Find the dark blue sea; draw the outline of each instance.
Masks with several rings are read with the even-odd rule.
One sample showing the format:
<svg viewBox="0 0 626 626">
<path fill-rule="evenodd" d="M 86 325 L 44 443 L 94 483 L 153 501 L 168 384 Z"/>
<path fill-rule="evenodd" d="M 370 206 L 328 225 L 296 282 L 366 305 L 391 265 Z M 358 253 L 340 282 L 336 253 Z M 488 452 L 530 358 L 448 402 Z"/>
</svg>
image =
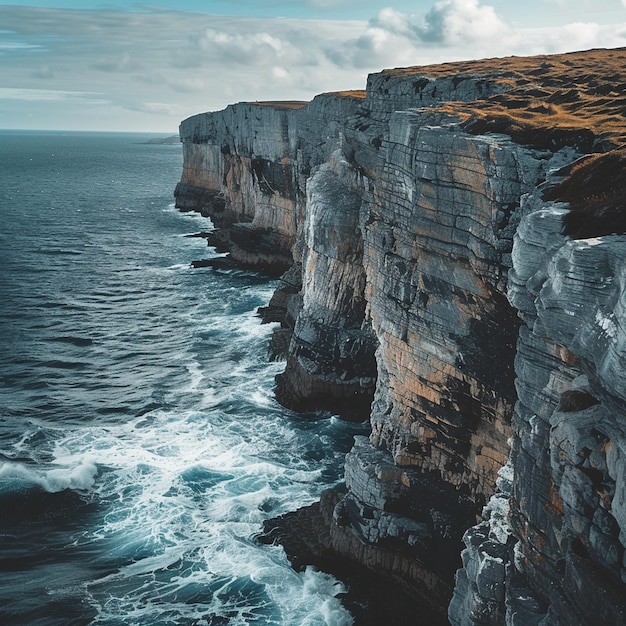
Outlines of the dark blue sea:
<svg viewBox="0 0 626 626">
<path fill-rule="evenodd" d="M 0 625 L 153 624 L 343 626 L 352 621 L 337 597 L 343 586 L 330 576 L 313 570 L 297 573 L 291 569 L 281 547 L 256 544 L 263 520 L 314 502 L 323 489 L 341 480 L 343 457 L 359 427 L 332 418 L 306 419 L 278 406 L 272 392 L 273 378 L 284 366 L 266 361 L 270 325 L 261 325 L 254 311 L 267 303 L 276 284 L 255 272 L 191 269 L 190 261 L 215 255 L 202 238 L 187 236 L 211 228 L 210 220 L 175 210 L 172 193 L 182 171 L 181 146 L 147 144 L 147 135 L 0 132 Z"/>
</svg>

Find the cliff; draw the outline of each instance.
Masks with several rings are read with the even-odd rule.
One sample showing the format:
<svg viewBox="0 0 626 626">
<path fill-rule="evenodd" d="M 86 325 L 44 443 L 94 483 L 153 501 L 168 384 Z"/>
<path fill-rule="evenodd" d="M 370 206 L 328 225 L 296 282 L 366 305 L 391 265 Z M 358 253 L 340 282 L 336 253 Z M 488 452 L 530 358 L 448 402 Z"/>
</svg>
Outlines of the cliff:
<svg viewBox="0 0 626 626">
<path fill-rule="evenodd" d="M 175 195 L 180 209 L 202 211 L 217 227 L 208 242 L 229 254 L 215 263 L 240 265 L 282 276 L 279 288 L 261 316 L 281 323 L 272 340 L 271 357 L 286 359 L 285 372 L 277 377 L 276 399 L 300 411 L 330 410 L 350 419 L 371 421 L 371 436 L 357 439 L 345 462 L 345 490 L 326 493 L 319 504 L 266 524 L 266 540 L 280 539 L 298 566 L 310 562 L 352 579 L 355 587 L 387 589 L 397 623 L 413 623 L 416 602 L 434 624 L 573 624 L 626 623 L 624 548 L 626 544 L 626 433 L 622 423 L 625 409 L 626 303 L 623 265 L 626 261 L 624 122 L 625 49 L 540 57 L 497 59 L 386 71 L 369 76 L 366 91 L 322 94 L 309 103 L 241 103 L 215 113 L 196 115 L 180 124 L 186 165 Z"/>
</svg>

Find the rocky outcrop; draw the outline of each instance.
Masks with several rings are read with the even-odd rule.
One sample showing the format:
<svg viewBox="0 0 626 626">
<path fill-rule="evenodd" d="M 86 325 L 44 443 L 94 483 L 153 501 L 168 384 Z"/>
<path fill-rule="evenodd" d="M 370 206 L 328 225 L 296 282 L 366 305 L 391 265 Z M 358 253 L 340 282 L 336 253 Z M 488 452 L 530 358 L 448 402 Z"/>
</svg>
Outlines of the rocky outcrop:
<svg viewBox="0 0 626 626">
<path fill-rule="evenodd" d="M 176 193 L 178 207 L 210 216 L 216 228 L 209 240 L 234 263 L 282 276 L 272 301 L 260 312 L 265 320 L 281 322 L 271 342 L 270 357 L 286 359 L 285 372 L 277 377 L 276 398 L 299 411 L 329 410 L 351 419 L 371 421 L 371 437 L 357 439 L 345 462 L 345 490 L 326 495 L 319 506 L 267 523 L 267 539 L 280 538 L 296 565 L 312 562 L 345 577 L 350 569 L 363 567 L 385 585 L 400 585 L 412 616 L 416 602 L 437 621 L 458 624 L 587 624 L 624 622 L 624 547 L 626 543 L 625 439 L 619 422 L 624 412 L 624 236 L 611 234 L 624 199 L 620 184 L 601 186 L 609 165 L 616 181 L 622 180 L 622 157 L 578 163 L 584 151 L 613 149 L 622 139 L 609 96 L 625 51 L 595 52 L 530 59 L 509 59 L 387 71 L 369 77 L 366 92 L 323 94 L 309 103 L 244 103 L 185 120 L 181 126 L 186 165 Z M 586 238 L 587 206 L 603 225 L 596 239 Z M 603 118 L 593 91 L 602 96 L 608 117 Z M 398 620 L 399 597 L 387 592 Z M 592 73 L 588 68 L 604 64 L 614 70 Z"/>
<path fill-rule="evenodd" d="M 377 339 L 364 323 L 365 305 L 364 291 L 366 278 L 363 263 L 363 245 L 359 227 L 361 196 L 345 182 L 340 169 L 349 167 L 337 153 L 330 163 L 321 165 L 309 179 L 307 186 L 307 211 L 303 231 L 303 269 L 302 306 L 296 320 L 287 359 L 286 372 L 277 378 L 276 397 L 282 403 L 297 409 L 305 409 L 311 406 L 338 411 L 345 416 L 363 419 L 367 415 L 376 378 L 376 367 L 373 355 Z"/>
<path fill-rule="evenodd" d="M 624 552 L 624 517 L 621 511 L 625 497 L 621 456 L 625 441 L 621 425 L 626 389 L 623 370 L 624 348 L 622 303 L 624 299 L 623 265 L 626 261 L 626 240 L 621 236 L 574 240 L 560 234 L 567 209 L 532 196 L 526 200 L 528 211 L 517 232 L 509 284 L 509 300 L 520 312 L 523 322 L 517 348 L 518 400 L 514 414 L 509 476 L 500 498 L 508 497 L 499 510 L 510 509 L 492 522 L 486 512 L 487 521 L 465 534 L 464 569 L 458 574 L 456 598 L 450 611 L 453 624 L 617 624 L 626 623 Z"/>
</svg>

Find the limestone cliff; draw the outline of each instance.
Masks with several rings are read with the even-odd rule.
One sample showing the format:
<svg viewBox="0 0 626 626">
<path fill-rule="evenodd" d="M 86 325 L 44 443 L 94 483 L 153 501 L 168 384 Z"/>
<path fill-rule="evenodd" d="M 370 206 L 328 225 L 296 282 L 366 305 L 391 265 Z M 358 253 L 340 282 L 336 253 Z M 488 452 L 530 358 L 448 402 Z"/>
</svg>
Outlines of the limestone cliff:
<svg viewBox="0 0 626 626">
<path fill-rule="evenodd" d="M 626 434 L 621 424 L 626 398 L 623 361 L 626 357 L 625 239 L 623 234 L 624 172 L 624 49 L 522 59 L 499 59 L 387 71 L 369 77 L 366 91 L 324 94 L 307 103 L 244 103 L 187 119 L 180 125 L 186 164 L 176 195 L 180 209 L 203 211 L 217 226 L 208 242 L 229 253 L 226 262 L 283 275 L 278 290 L 262 314 L 265 320 L 282 322 L 272 341 L 272 356 L 286 359 L 285 372 L 277 377 L 277 400 L 299 410 L 327 409 L 351 419 L 371 421 L 371 436 L 358 439 L 346 459 L 345 492 L 328 494 L 306 514 L 267 523 L 268 537 L 280 537 L 299 564 L 310 560 L 342 572 L 339 562 L 359 564 L 375 575 L 400 586 L 405 600 L 419 602 L 435 622 L 459 624 L 593 624 L 626 622 L 624 550 L 626 543 Z M 289 536 L 295 523 L 301 535 L 308 522 L 315 539 Z M 408 612 L 396 623 L 412 623 Z M 604 154 L 580 161 L 584 153 Z"/>
</svg>

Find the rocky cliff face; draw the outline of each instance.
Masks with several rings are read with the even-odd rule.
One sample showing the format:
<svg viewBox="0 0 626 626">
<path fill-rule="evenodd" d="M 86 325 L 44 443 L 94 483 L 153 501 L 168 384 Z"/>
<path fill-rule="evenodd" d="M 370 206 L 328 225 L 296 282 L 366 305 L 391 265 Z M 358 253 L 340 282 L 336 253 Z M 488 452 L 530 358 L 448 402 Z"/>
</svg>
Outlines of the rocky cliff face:
<svg viewBox="0 0 626 626">
<path fill-rule="evenodd" d="M 485 516 L 497 516 L 466 533 L 465 570 L 459 573 L 452 613 L 457 624 L 488 623 L 577 624 L 624 623 L 626 612 L 623 563 L 624 521 L 622 512 L 624 468 L 619 460 L 624 442 L 620 424 L 624 412 L 623 335 L 623 264 L 626 259 L 623 235 L 575 240 L 560 234 L 566 208 L 531 197 L 525 199 L 529 210 L 517 232 L 509 284 L 509 298 L 523 319 L 517 350 L 518 400 L 514 414 L 511 454 L 502 490 Z"/>
<path fill-rule="evenodd" d="M 620 214 L 620 187 L 588 201 L 607 225 L 600 237 L 585 238 L 585 225 L 573 238 L 563 232 L 564 216 L 572 215 L 564 182 L 572 171 L 566 167 L 587 151 L 612 150 L 623 138 L 610 105 L 604 118 L 589 94 L 595 88 L 608 102 L 615 76 L 586 73 L 587 67 L 614 63 L 622 71 L 625 51 L 600 51 L 555 57 L 498 60 L 382 72 L 369 78 L 366 92 L 325 94 L 308 103 L 245 103 L 185 120 L 181 126 L 186 166 L 176 193 L 178 206 L 210 215 L 217 229 L 209 242 L 228 252 L 233 263 L 277 273 L 287 270 L 263 317 L 281 323 L 272 343 L 273 356 L 286 358 L 286 371 L 277 378 L 277 400 L 299 410 L 329 409 L 351 419 L 371 419 L 371 436 L 358 439 L 346 459 L 345 493 L 327 494 L 309 518 L 327 529 L 309 544 L 309 560 L 357 562 L 386 581 L 394 581 L 436 621 L 458 624 L 571 624 L 620 623 L 626 620 L 623 553 L 626 542 L 626 437 L 620 424 L 625 405 L 624 271 L 626 238 L 613 234 L 607 210 Z M 291 520 L 268 523 L 268 534 L 281 537 L 289 552 Z M 581 176 L 597 186 L 603 168 L 583 168 Z"/>
</svg>

